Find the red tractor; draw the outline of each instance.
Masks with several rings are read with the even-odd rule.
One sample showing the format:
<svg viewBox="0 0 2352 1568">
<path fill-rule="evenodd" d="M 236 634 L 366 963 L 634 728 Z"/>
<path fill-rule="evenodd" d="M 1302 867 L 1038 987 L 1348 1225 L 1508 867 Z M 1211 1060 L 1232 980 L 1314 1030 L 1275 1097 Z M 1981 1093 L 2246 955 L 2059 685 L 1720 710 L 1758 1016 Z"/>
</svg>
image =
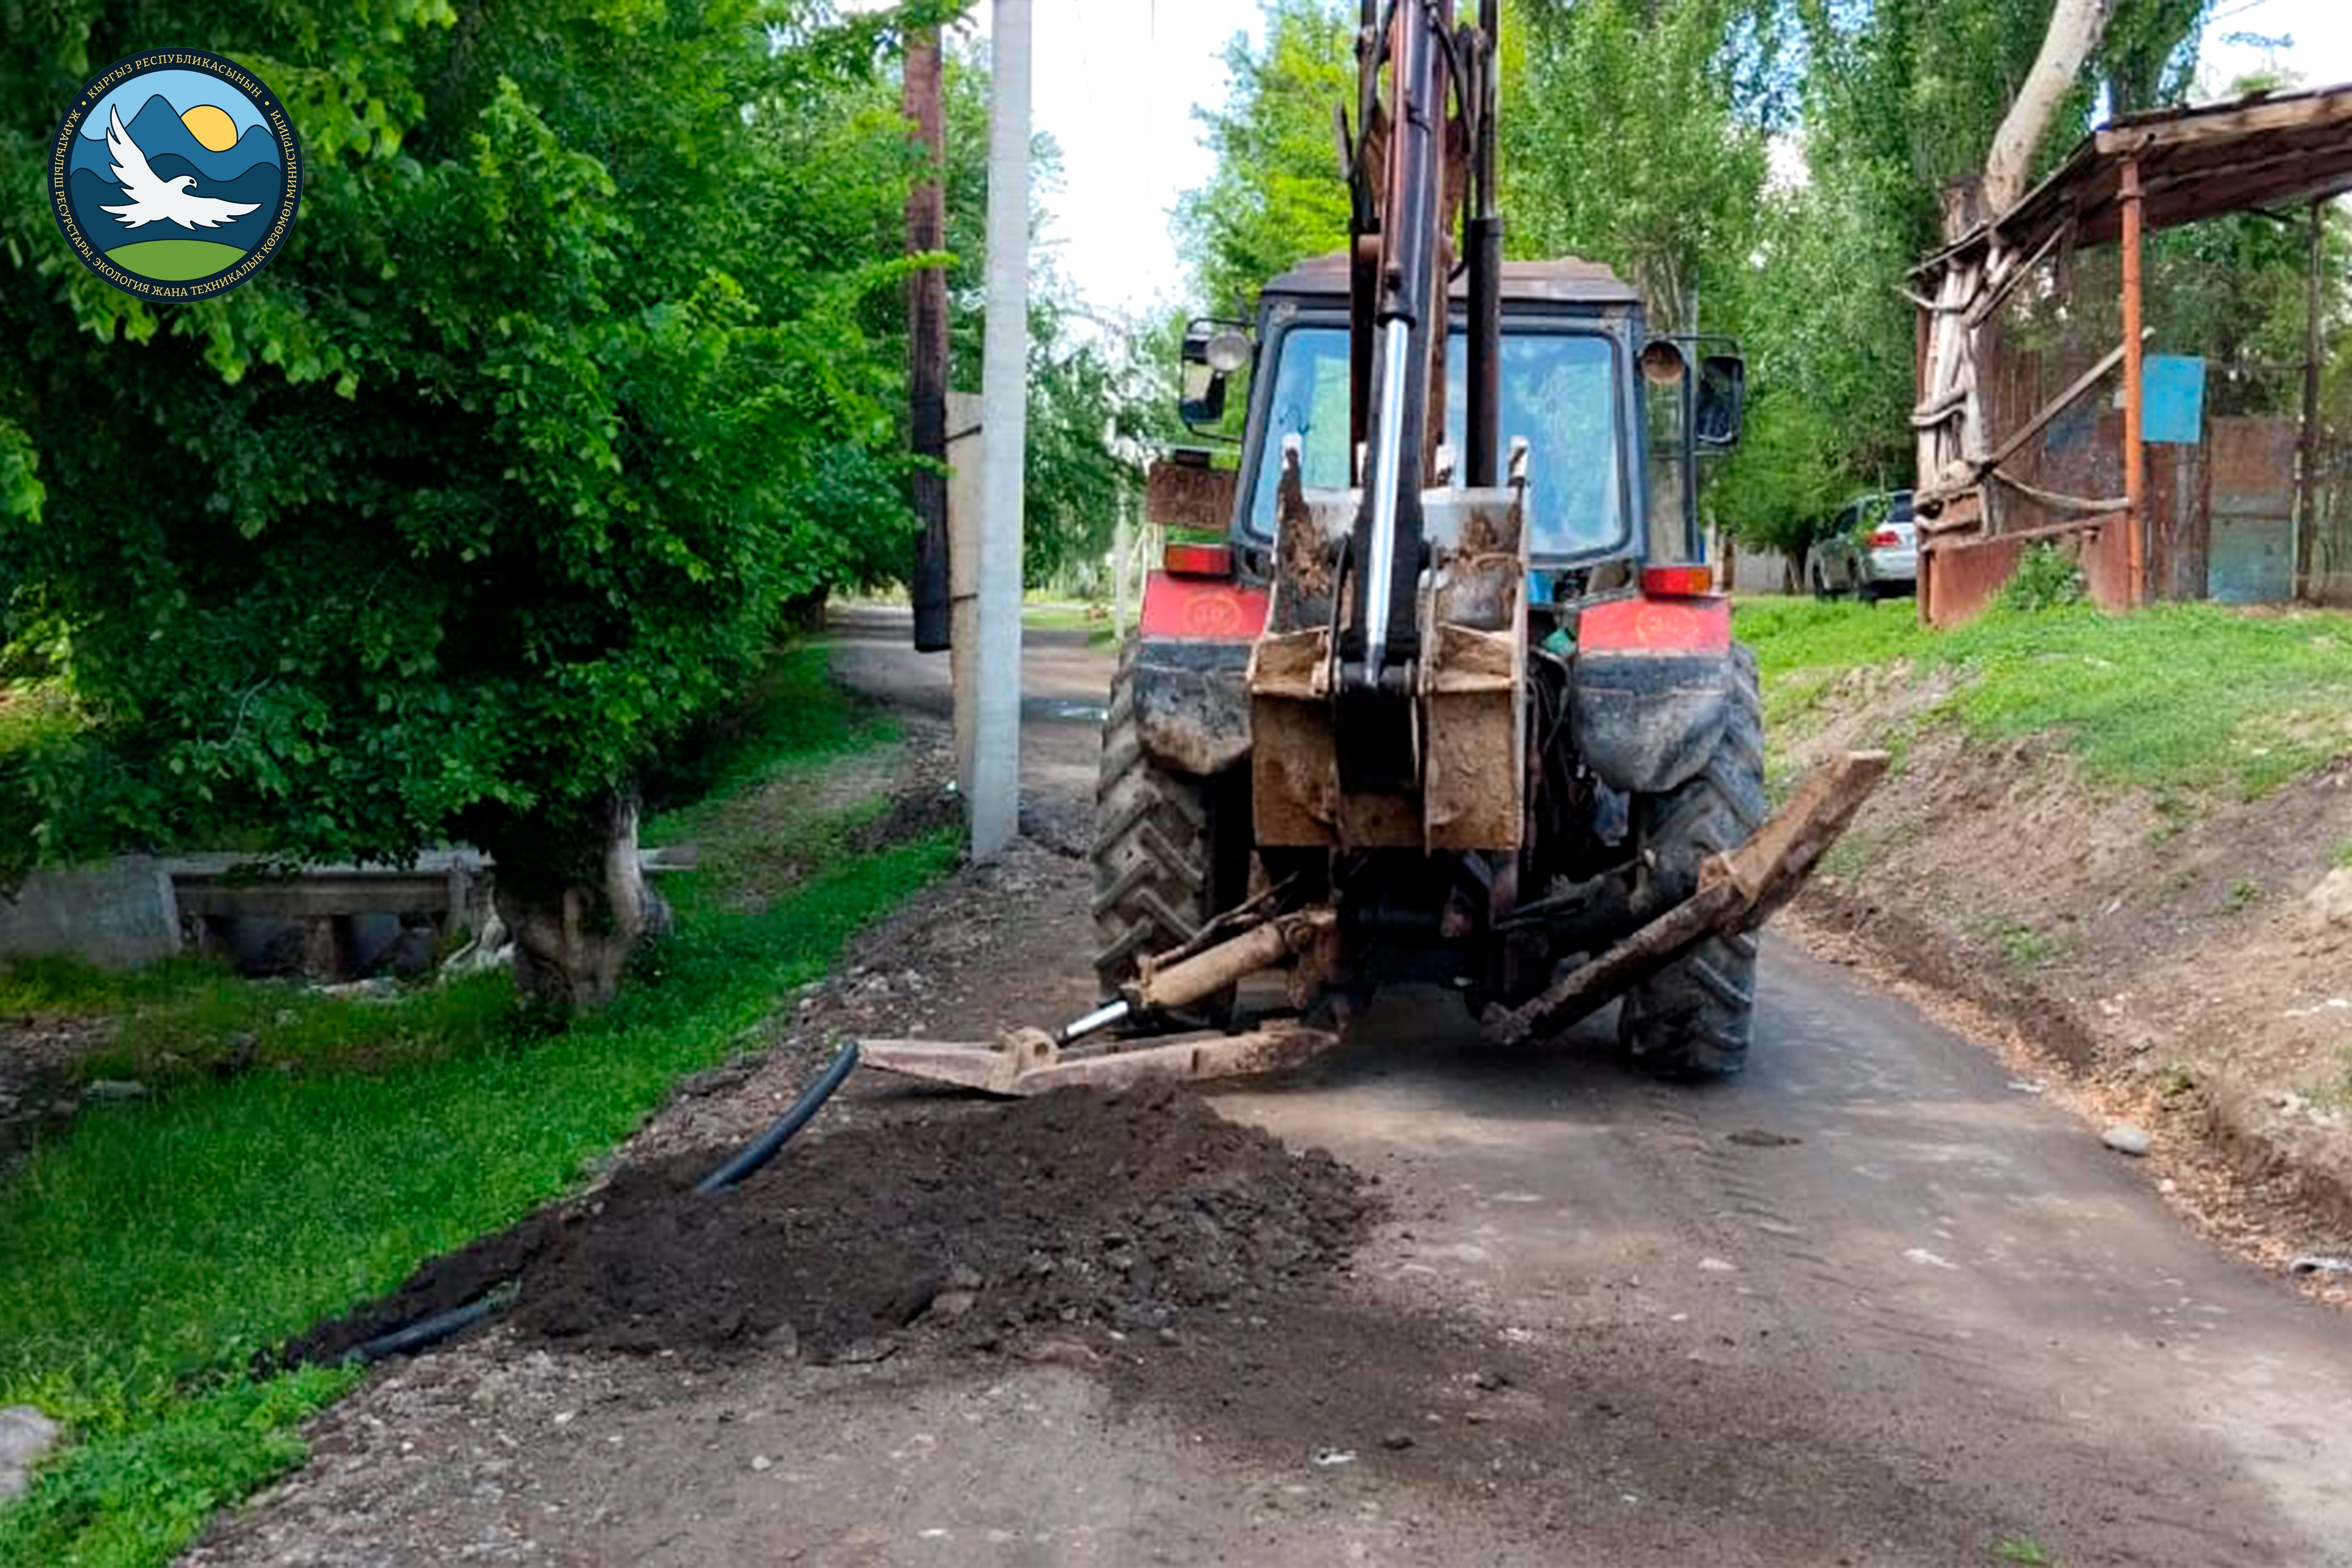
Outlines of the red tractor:
<svg viewBox="0 0 2352 1568">
<path fill-rule="evenodd" d="M 1742 363 L 1689 339 L 1651 336 L 1640 296 L 1604 268 L 1575 260 L 1505 263 L 1496 201 L 1495 0 L 1457 26 L 1451 0 L 1364 0 L 1355 110 L 1337 116 L 1352 208 L 1351 246 L 1268 282 L 1254 323 L 1196 321 L 1184 344 L 1187 423 L 1220 421 L 1233 378 L 1247 373 L 1247 411 L 1234 467 L 1194 452 L 1154 470 L 1153 520 L 1210 535 L 1170 543 L 1118 668 L 1104 732 L 1093 861 L 1102 1006 L 1052 1036 L 1025 1030 L 996 1048 L 881 1044 L 869 1060 L 1000 1089 L 1261 1069 L 1329 1043 L 1328 1030 L 1281 1027 L 1063 1059 L 1059 1049 L 1097 1031 L 1230 1028 L 1238 981 L 1284 966 L 1300 1015 L 1343 1013 L 1385 982 L 1456 987 L 1496 1038 L 1526 1039 L 1622 996 L 1620 1039 L 1642 1063 L 1679 1077 L 1738 1072 L 1750 1046 L 1759 922 L 1801 880 L 1884 771 L 1883 754 L 1850 754 L 1817 773 L 1768 825 L 1758 672 L 1706 564 L 1695 508 L 1701 459 L 1738 439 Z"/>
</svg>

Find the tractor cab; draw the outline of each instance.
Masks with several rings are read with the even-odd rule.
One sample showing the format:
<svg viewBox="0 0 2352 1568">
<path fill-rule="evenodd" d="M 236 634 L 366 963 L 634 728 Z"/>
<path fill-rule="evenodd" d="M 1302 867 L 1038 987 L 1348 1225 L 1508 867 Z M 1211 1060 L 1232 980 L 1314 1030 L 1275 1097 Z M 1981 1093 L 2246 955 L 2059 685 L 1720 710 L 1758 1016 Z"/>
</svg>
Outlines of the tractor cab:
<svg viewBox="0 0 2352 1568">
<path fill-rule="evenodd" d="M 1729 354 L 1694 356 L 1696 342 L 1648 337 L 1640 296 L 1604 267 L 1574 259 L 1503 264 L 1497 470 L 1524 442 L 1528 555 L 1536 575 L 1530 610 L 1628 584 L 1645 562 L 1699 563 L 1705 555 L 1696 510 L 1700 458 L 1737 443 L 1744 378 L 1738 359 Z M 1246 580 L 1264 582 L 1276 531 L 1276 495 L 1286 442 L 1296 437 L 1306 487 L 1345 490 L 1359 480 L 1349 426 L 1350 341 L 1346 258 L 1336 254 L 1317 258 L 1276 278 L 1262 292 L 1254 342 L 1242 340 L 1235 324 L 1200 321 L 1188 336 L 1189 415 L 1223 414 L 1231 370 L 1246 363 L 1250 404 L 1240 441 L 1229 529 L 1234 558 Z M 1457 284 L 1447 358 L 1440 463 L 1465 451 L 1467 396 L 1463 289 Z"/>
</svg>

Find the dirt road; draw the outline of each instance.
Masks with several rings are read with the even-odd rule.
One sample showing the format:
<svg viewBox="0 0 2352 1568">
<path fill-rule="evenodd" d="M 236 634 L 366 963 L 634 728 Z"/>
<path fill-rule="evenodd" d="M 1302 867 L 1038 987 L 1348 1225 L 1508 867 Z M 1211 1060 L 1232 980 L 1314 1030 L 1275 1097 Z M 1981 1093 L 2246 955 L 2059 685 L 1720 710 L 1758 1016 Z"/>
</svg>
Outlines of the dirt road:
<svg viewBox="0 0 2352 1568">
<path fill-rule="evenodd" d="M 1614 1067 L 1596 1029 L 1539 1053 L 1486 1054 L 1450 999 L 1409 994 L 1383 1003 L 1347 1054 L 1305 1080 L 1219 1096 L 1221 1110 L 1377 1175 L 1390 1215 L 1337 1289 L 1307 1311 L 1223 1314 L 1203 1326 L 1015 1358 L 908 1354 L 865 1364 L 553 1353 L 495 1337 L 404 1367 L 327 1418 L 314 1465 L 194 1554 L 203 1563 L 1087 1563 L 1968 1564 L 2352 1564 L 2352 1344 L 2344 1321 L 2181 1231 L 2136 1164 L 2102 1148 L 2095 1131 L 2017 1086 L 1991 1054 L 1780 941 L 1768 947 L 1755 1065 L 1738 1084 L 1697 1091 L 1655 1086 Z M 1087 996 L 1083 864 L 1036 849 L 998 878 L 952 889 L 909 914 L 874 974 L 922 965 L 875 1009 L 945 1035 L 1060 1010 Z M 1032 646 L 1026 712 L 1030 825 L 1050 845 L 1082 831 L 1106 653 L 1067 638 Z M 917 707 L 940 701 L 944 668 L 898 648 L 889 620 L 850 622 L 836 667 L 852 686 Z M 865 1082 L 836 1116 L 880 1114 L 911 1091 Z M 742 1088 L 747 1125 L 790 1078 Z"/>
</svg>

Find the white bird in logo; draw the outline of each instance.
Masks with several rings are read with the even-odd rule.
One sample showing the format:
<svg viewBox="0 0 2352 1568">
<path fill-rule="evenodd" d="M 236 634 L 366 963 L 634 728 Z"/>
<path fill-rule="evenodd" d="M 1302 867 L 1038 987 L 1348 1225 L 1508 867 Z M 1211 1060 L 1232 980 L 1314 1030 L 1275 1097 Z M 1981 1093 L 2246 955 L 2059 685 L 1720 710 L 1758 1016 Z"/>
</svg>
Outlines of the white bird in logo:
<svg viewBox="0 0 2352 1568">
<path fill-rule="evenodd" d="M 133 229 L 150 223 L 167 220 L 187 228 L 209 228 L 257 209 L 259 204 L 242 204 L 189 195 L 194 177 L 184 174 L 165 183 L 157 176 L 120 121 L 119 110 L 110 107 L 107 143 L 114 158 L 110 172 L 131 199 L 126 205 L 102 208 Z"/>
</svg>

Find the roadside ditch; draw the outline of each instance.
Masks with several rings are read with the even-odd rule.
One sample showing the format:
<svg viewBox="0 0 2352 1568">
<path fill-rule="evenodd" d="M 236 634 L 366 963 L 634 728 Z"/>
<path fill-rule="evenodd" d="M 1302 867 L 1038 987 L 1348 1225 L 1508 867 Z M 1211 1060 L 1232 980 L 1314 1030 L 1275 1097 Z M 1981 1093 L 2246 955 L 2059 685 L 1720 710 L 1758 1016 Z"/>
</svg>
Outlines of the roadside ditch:
<svg viewBox="0 0 2352 1568">
<path fill-rule="evenodd" d="M 2321 1292 L 2352 1300 L 2352 760 L 2344 756 L 2252 798 L 2163 794 L 2092 775 L 2063 733 L 1991 739 L 1935 717 L 1954 687 L 1900 663 L 1849 670 L 1776 738 L 1776 759 L 1792 771 L 1835 748 L 1895 739 L 1902 762 L 1796 905 L 1799 933 L 1827 956 L 1870 971 L 2006 1047 L 2021 1091 L 2069 1101 L 2112 1146 L 2134 1147 L 2129 1129 L 2144 1131 L 2151 1179 L 2196 1224 Z"/>
</svg>

